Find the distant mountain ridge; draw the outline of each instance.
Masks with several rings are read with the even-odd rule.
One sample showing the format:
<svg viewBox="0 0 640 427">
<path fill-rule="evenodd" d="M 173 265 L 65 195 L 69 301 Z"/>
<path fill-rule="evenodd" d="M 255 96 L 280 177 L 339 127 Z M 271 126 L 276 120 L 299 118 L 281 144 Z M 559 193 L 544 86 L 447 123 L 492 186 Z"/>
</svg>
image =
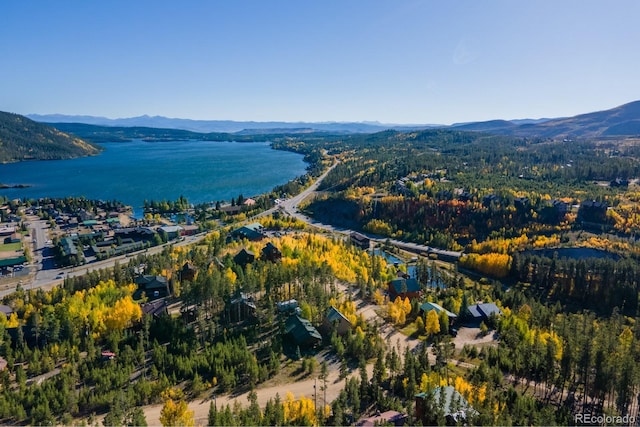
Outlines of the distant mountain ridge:
<svg viewBox="0 0 640 427">
<path fill-rule="evenodd" d="M 126 127 L 140 127 L 178 129 L 204 133 L 217 132 L 232 133 L 241 132 L 248 133 L 252 131 L 256 133 L 263 133 L 273 130 L 283 131 L 291 129 L 293 130 L 308 129 L 316 131 L 354 133 L 373 133 L 389 129 L 402 130 L 417 130 L 440 125 L 399 125 L 368 122 L 279 122 L 271 121 L 267 122 L 220 120 L 197 120 L 144 115 L 136 117 L 113 119 L 102 117 L 53 114 L 42 115 L 31 114 L 27 116 L 36 121 L 47 123 L 79 123 L 103 126 Z"/>
<path fill-rule="evenodd" d="M 276 132 L 287 133 L 325 132 L 338 133 L 374 133 L 386 130 L 409 131 L 438 128 L 480 132 L 527 137 L 562 138 L 581 137 L 585 138 L 640 135 L 640 101 L 635 101 L 611 109 L 583 114 L 571 117 L 534 119 L 492 120 L 479 122 L 457 123 L 449 126 L 430 124 L 384 124 L 373 122 L 273 122 L 214 120 L 198 120 L 171 118 L 159 116 L 145 116 L 117 119 L 89 116 L 70 116 L 57 114 L 43 115 L 32 114 L 28 116 L 34 120 L 47 123 L 81 123 L 101 126 L 176 129 L 202 133 L 220 132 L 247 135 L 256 135 Z"/>
<path fill-rule="evenodd" d="M 77 137 L 70 135 L 52 127 L 32 120 L 22 115 L 4 112 L 0 112 L 0 162 L 4 163 L 28 160 L 42 160 L 65 159 L 98 154 L 101 149 Z"/>
<path fill-rule="evenodd" d="M 563 138 L 572 138 L 576 137 L 587 138 L 640 135 L 640 101 L 634 101 L 611 109 L 588 113 L 570 117 L 550 119 L 539 121 L 503 121 L 499 120 L 453 125 L 452 128 L 460 130 L 467 130 L 488 132 L 498 134 L 528 137 Z"/>
</svg>

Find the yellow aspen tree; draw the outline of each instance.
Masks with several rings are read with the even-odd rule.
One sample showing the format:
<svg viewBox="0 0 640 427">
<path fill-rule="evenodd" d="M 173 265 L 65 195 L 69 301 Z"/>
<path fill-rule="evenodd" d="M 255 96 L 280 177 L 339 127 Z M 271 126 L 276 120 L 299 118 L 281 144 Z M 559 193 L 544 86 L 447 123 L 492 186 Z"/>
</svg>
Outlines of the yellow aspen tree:
<svg viewBox="0 0 640 427">
<path fill-rule="evenodd" d="M 435 310 L 430 310 L 427 314 L 425 324 L 425 331 L 428 336 L 432 336 L 440 332 L 440 324 L 438 315 Z"/>
<path fill-rule="evenodd" d="M 181 426 L 192 427 L 195 425 L 194 416 L 194 411 L 188 410 L 188 404 L 182 399 L 176 401 L 173 397 L 173 393 L 168 393 L 172 396 L 167 396 L 160 415 L 160 421 L 163 426 Z"/>
</svg>

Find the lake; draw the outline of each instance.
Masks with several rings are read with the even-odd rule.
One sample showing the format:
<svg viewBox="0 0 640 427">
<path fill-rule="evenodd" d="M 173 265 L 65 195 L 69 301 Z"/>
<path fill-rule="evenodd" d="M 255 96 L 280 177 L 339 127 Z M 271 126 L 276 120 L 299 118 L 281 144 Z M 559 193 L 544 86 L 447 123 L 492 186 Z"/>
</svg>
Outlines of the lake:
<svg viewBox="0 0 640 427">
<path fill-rule="evenodd" d="M 229 201 L 241 194 L 246 198 L 271 191 L 274 187 L 306 173 L 306 165 L 302 155 L 285 151 L 273 150 L 268 143 L 246 143 L 199 141 L 148 142 L 138 141 L 98 144 L 105 149 L 100 155 L 66 160 L 34 161 L 0 164 L 0 183 L 12 185 L 27 184 L 29 188 L 12 188 L 0 190 L 0 195 L 10 198 L 25 198 L 83 196 L 89 199 L 118 200 L 134 207 L 135 213 L 140 213 L 144 200 L 174 200 L 183 195 L 193 204 L 224 200 Z"/>
</svg>

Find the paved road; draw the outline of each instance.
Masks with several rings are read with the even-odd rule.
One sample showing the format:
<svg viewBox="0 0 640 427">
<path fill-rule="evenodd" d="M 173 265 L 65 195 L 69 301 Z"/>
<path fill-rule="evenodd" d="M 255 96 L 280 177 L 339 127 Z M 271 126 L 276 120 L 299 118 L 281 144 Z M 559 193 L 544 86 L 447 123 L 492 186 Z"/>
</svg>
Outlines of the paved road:
<svg viewBox="0 0 640 427">
<path fill-rule="evenodd" d="M 309 196 L 315 192 L 324 179 L 339 163 L 337 160 L 333 165 L 326 170 L 317 180 L 299 194 L 288 199 L 283 200 L 276 206 L 260 213 L 254 216 L 253 218 L 257 218 L 270 215 L 277 211 L 282 211 L 293 217 L 297 218 L 304 222 L 319 226 L 322 228 L 323 224 L 316 223 L 314 220 L 298 212 L 298 205 Z"/>
<path fill-rule="evenodd" d="M 149 255 L 160 253 L 168 245 L 181 246 L 197 243 L 206 237 L 206 233 L 200 233 L 194 236 L 186 237 L 180 241 L 173 241 L 162 245 L 96 262 L 91 263 L 76 267 L 55 268 L 53 260 L 53 244 L 48 242 L 48 222 L 40 220 L 31 220 L 30 226 L 35 237 L 34 246 L 34 260 L 30 267 L 36 270 L 35 277 L 31 283 L 23 284 L 24 289 L 35 289 L 43 287 L 49 287 L 61 284 L 65 277 L 71 277 L 80 276 L 92 271 L 113 267 L 116 262 L 127 263 L 130 257 L 145 253 Z M 0 298 L 15 292 L 15 287 L 0 291 Z"/>
<path fill-rule="evenodd" d="M 354 230 L 322 223 L 301 213 L 298 208 L 299 204 L 316 191 L 319 185 L 331 170 L 337 166 L 338 162 L 336 162 L 326 171 L 309 187 L 299 194 L 282 202 L 275 208 L 270 209 L 258 215 L 259 216 L 269 215 L 278 209 L 299 220 L 316 227 L 327 231 L 350 235 Z M 379 243 L 388 243 L 406 251 L 418 254 L 436 254 L 447 259 L 457 259 L 461 256 L 461 252 L 443 250 L 424 245 L 396 240 L 361 232 L 359 231 L 360 234 L 364 234 L 373 241 Z"/>
</svg>

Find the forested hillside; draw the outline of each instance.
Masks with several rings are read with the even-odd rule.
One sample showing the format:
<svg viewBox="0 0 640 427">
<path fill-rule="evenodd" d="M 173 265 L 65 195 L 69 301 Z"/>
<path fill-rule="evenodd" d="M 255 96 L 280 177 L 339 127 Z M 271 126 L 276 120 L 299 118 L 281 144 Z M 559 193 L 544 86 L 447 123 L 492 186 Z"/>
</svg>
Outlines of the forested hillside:
<svg viewBox="0 0 640 427">
<path fill-rule="evenodd" d="M 23 116 L 4 112 L 0 112 L 0 162 L 6 163 L 27 160 L 44 160 L 65 159 L 90 155 L 94 155 L 100 152 L 100 148 L 76 137 L 71 136 L 47 125 L 35 122 Z"/>
</svg>

